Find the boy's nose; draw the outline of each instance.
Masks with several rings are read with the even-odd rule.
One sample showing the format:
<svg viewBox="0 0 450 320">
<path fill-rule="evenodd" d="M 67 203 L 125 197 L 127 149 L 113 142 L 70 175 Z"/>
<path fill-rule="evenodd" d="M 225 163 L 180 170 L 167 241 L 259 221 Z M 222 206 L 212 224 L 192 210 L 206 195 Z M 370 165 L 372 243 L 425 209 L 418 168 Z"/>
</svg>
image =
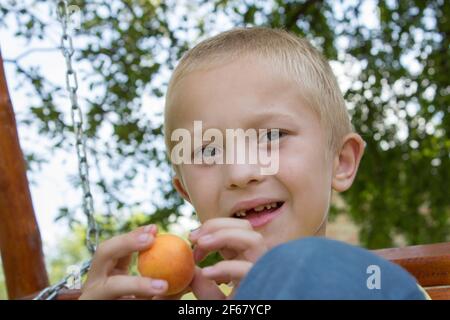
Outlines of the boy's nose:
<svg viewBox="0 0 450 320">
<path fill-rule="evenodd" d="M 265 177 L 260 173 L 260 166 L 253 164 L 229 164 L 224 166 L 228 167 L 227 168 L 227 180 L 226 184 L 228 189 L 244 188 L 250 184 L 257 184 L 261 182 Z"/>
</svg>

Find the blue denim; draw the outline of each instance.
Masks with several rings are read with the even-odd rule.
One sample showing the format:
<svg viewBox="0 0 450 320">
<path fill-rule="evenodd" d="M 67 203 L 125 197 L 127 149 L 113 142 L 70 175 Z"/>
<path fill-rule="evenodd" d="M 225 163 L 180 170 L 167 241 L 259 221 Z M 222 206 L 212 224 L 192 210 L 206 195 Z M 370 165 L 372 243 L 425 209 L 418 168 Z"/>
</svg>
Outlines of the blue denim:
<svg viewBox="0 0 450 320">
<path fill-rule="evenodd" d="M 270 300 L 285 299 L 289 300 L 310 299 L 356 299 L 365 300 L 394 299 L 398 300 L 425 299 L 414 278 L 402 268 L 366 250 L 337 241 L 316 237 L 291 241 L 278 246 L 270 250 L 259 259 L 247 275 L 241 282 L 234 299 L 238 300 L 249 299 L 266 299 Z M 379 266 L 379 288 L 373 286 L 374 282 L 367 280 L 375 273 L 367 267 L 372 265 Z"/>
</svg>

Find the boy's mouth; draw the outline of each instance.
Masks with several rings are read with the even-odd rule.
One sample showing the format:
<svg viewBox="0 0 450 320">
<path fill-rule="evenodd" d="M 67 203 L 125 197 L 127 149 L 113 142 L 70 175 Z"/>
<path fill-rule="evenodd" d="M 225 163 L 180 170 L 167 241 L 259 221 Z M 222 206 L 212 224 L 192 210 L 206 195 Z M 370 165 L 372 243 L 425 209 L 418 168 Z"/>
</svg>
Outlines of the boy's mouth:
<svg viewBox="0 0 450 320">
<path fill-rule="evenodd" d="M 234 217 L 249 220 L 253 228 L 259 227 L 266 224 L 272 220 L 281 213 L 281 209 L 284 203 L 283 201 L 271 201 L 273 202 L 268 202 L 245 208 L 245 204 L 243 209 L 236 210 L 232 215 Z"/>
</svg>

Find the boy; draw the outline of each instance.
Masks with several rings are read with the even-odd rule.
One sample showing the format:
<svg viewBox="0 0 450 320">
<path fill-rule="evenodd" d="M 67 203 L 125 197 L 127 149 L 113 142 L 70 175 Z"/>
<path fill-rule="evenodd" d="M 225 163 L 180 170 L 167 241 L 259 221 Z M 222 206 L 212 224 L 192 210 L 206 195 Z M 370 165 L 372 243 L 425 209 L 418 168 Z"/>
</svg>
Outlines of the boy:
<svg viewBox="0 0 450 320">
<path fill-rule="evenodd" d="M 364 149 L 364 141 L 352 128 L 337 82 L 326 60 L 306 41 L 281 30 L 262 28 L 243 28 L 225 32 L 202 42 L 185 54 L 173 74 L 167 92 L 165 114 L 165 139 L 175 172 L 173 183 L 180 195 L 194 207 L 203 226 L 190 234 L 196 260 L 200 261 L 210 252 L 219 251 L 224 260 L 211 267 L 197 270 L 190 287 L 198 299 L 226 299 L 216 284 L 232 282 L 235 286 L 230 297 L 247 299 L 270 298 L 288 299 L 317 298 L 423 298 L 412 277 L 398 267 L 373 255 L 367 251 L 329 240 L 308 237 L 325 237 L 327 217 L 332 191 L 343 192 L 350 187 L 355 177 Z M 167 285 L 163 280 L 127 276 L 131 253 L 150 247 L 156 231 L 156 226 L 148 226 L 103 242 L 96 253 L 81 298 L 113 298 L 128 296 L 162 298 Z M 253 130 L 257 132 L 255 148 L 236 149 L 219 139 L 229 129 Z M 175 130 L 183 129 L 195 138 L 199 121 L 203 129 L 215 131 L 214 139 L 203 136 L 189 151 L 189 157 L 179 152 Z M 228 154 L 235 151 L 239 154 L 254 154 L 264 150 L 276 160 L 276 170 L 271 174 L 263 174 L 261 161 L 238 163 Z M 397 279 L 399 289 L 391 290 L 389 286 L 392 281 L 380 283 L 386 288 L 369 288 L 367 268 L 372 265 L 378 266 L 387 279 Z M 327 275 L 324 266 L 335 271 Z"/>
</svg>

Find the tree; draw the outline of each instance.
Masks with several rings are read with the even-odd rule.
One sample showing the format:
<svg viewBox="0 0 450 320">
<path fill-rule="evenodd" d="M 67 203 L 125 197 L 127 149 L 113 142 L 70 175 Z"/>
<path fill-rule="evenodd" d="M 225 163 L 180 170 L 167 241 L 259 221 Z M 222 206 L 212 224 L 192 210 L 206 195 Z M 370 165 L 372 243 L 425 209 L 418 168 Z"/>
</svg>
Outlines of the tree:
<svg viewBox="0 0 450 320">
<path fill-rule="evenodd" d="M 347 212 L 361 226 L 361 243 L 370 248 L 391 246 L 395 235 L 401 234 L 409 244 L 444 241 L 449 239 L 450 222 L 449 121 L 449 28 L 450 4 L 444 0 L 428 1 L 412 0 L 398 1 L 358 1 L 354 2 L 323 0 L 283 1 L 279 0 L 257 1 L 220 0 L 210 1 L 198 0 L 190 2 L 138 0 L 79 0 L 71 2 L 81 9 L 83 19 L 76 37 L 78 62 L 87 61 L 91 69 L 81 75 L 93 94 L 84 99 L 90 153 L 107 162 L 111 169 L 124 173 L 108 181 L 100 178 L 95 182 L 114 211 L 135 205 L 120 197 L 120 191 L 131 186 L 133 181 L 148 168 L 158 169 L 161 194 L 149 219 L 166 223 L 178 216 L 182 201 L 171 186 L 166 156 L 163 149 L 161 123 L 152 123 L 143 114 L 141 97 L 148 92 L 158 98 L 164 95 L 167 79 L 159 76 L 171 70 L 184 51 L 193 44 L 187 35 L 193 33 L 196 40 L 211 34 L 218 16 L 226 16 L 234 26 L 267 26 L 286 29 L 311 40 L 328 58 L 343 65 L 360 67 L 344 92 L 355 128 L 365 139 L 367 147 L 357 178 L 351 189 L 343 194 L 347 205 L 345 209 L 332 208 L 332 214 Z M 40 98 L 40 103 L 30 106 L 29 123 L 38 123 L 43 134 L 53 138 L 55 148 L 70 148 L 67 138 L 73 131 L 55 97 L 63 94 L 62 86 L 49 83 L 40 70 L 22 68 L 20 61 L 14 60 L 18 72 L 33 85 L 34 95 Z M 32 8 L 40 6 L 48 10 L 50 2 L 31 0 L 14 6 L 11 1 L 0 8 L 0 22 L 12 15 L 18 18 L 17 36 L 29 39 L 46 37 L 49 25 L 34 14 Z M 110 127 L 112 134 L 106 141 L 102 140 L 100 130 Z M 69 208 L 62 211 L 62 217 L 74 219 Z M 365 20 L 369 13 L 375 22 L 369 26 Z M 28 155 L 30 168 L 34 160 L 32 155 Z M 169 22 L 177 11 L 176 23 Z"/>
<path fill-rule="evenodd" d="M 444 1 L 378 1 L 380 27 L 373 30 L 360 26 L 346 32 L 346 36 L 352 39 L 347 52 L 364 64 L 364 68 L 353 85 L 346 93 L 347 100 L 353 105 L 352 116 L 355 126 L 363 135 L 368 145 L 367 151 L 356 183 L 346 195 L 351 215 L 362 228 L 362 241 L 370 247 L 382 247 L 391 245 L 394 234 L 402 234 L 410 244 L 439 242 L 450 239 L 450 200 L 448 196 L 450 168 L 450 85 L 447 74 L 450 70 L 449 60 L 450 4 Z M 389 124 L 386 120 L 391 113 L 396 121 Z M 405 136 L 401 137 L 399 132 L 404 127 Z"/>
</svg>

